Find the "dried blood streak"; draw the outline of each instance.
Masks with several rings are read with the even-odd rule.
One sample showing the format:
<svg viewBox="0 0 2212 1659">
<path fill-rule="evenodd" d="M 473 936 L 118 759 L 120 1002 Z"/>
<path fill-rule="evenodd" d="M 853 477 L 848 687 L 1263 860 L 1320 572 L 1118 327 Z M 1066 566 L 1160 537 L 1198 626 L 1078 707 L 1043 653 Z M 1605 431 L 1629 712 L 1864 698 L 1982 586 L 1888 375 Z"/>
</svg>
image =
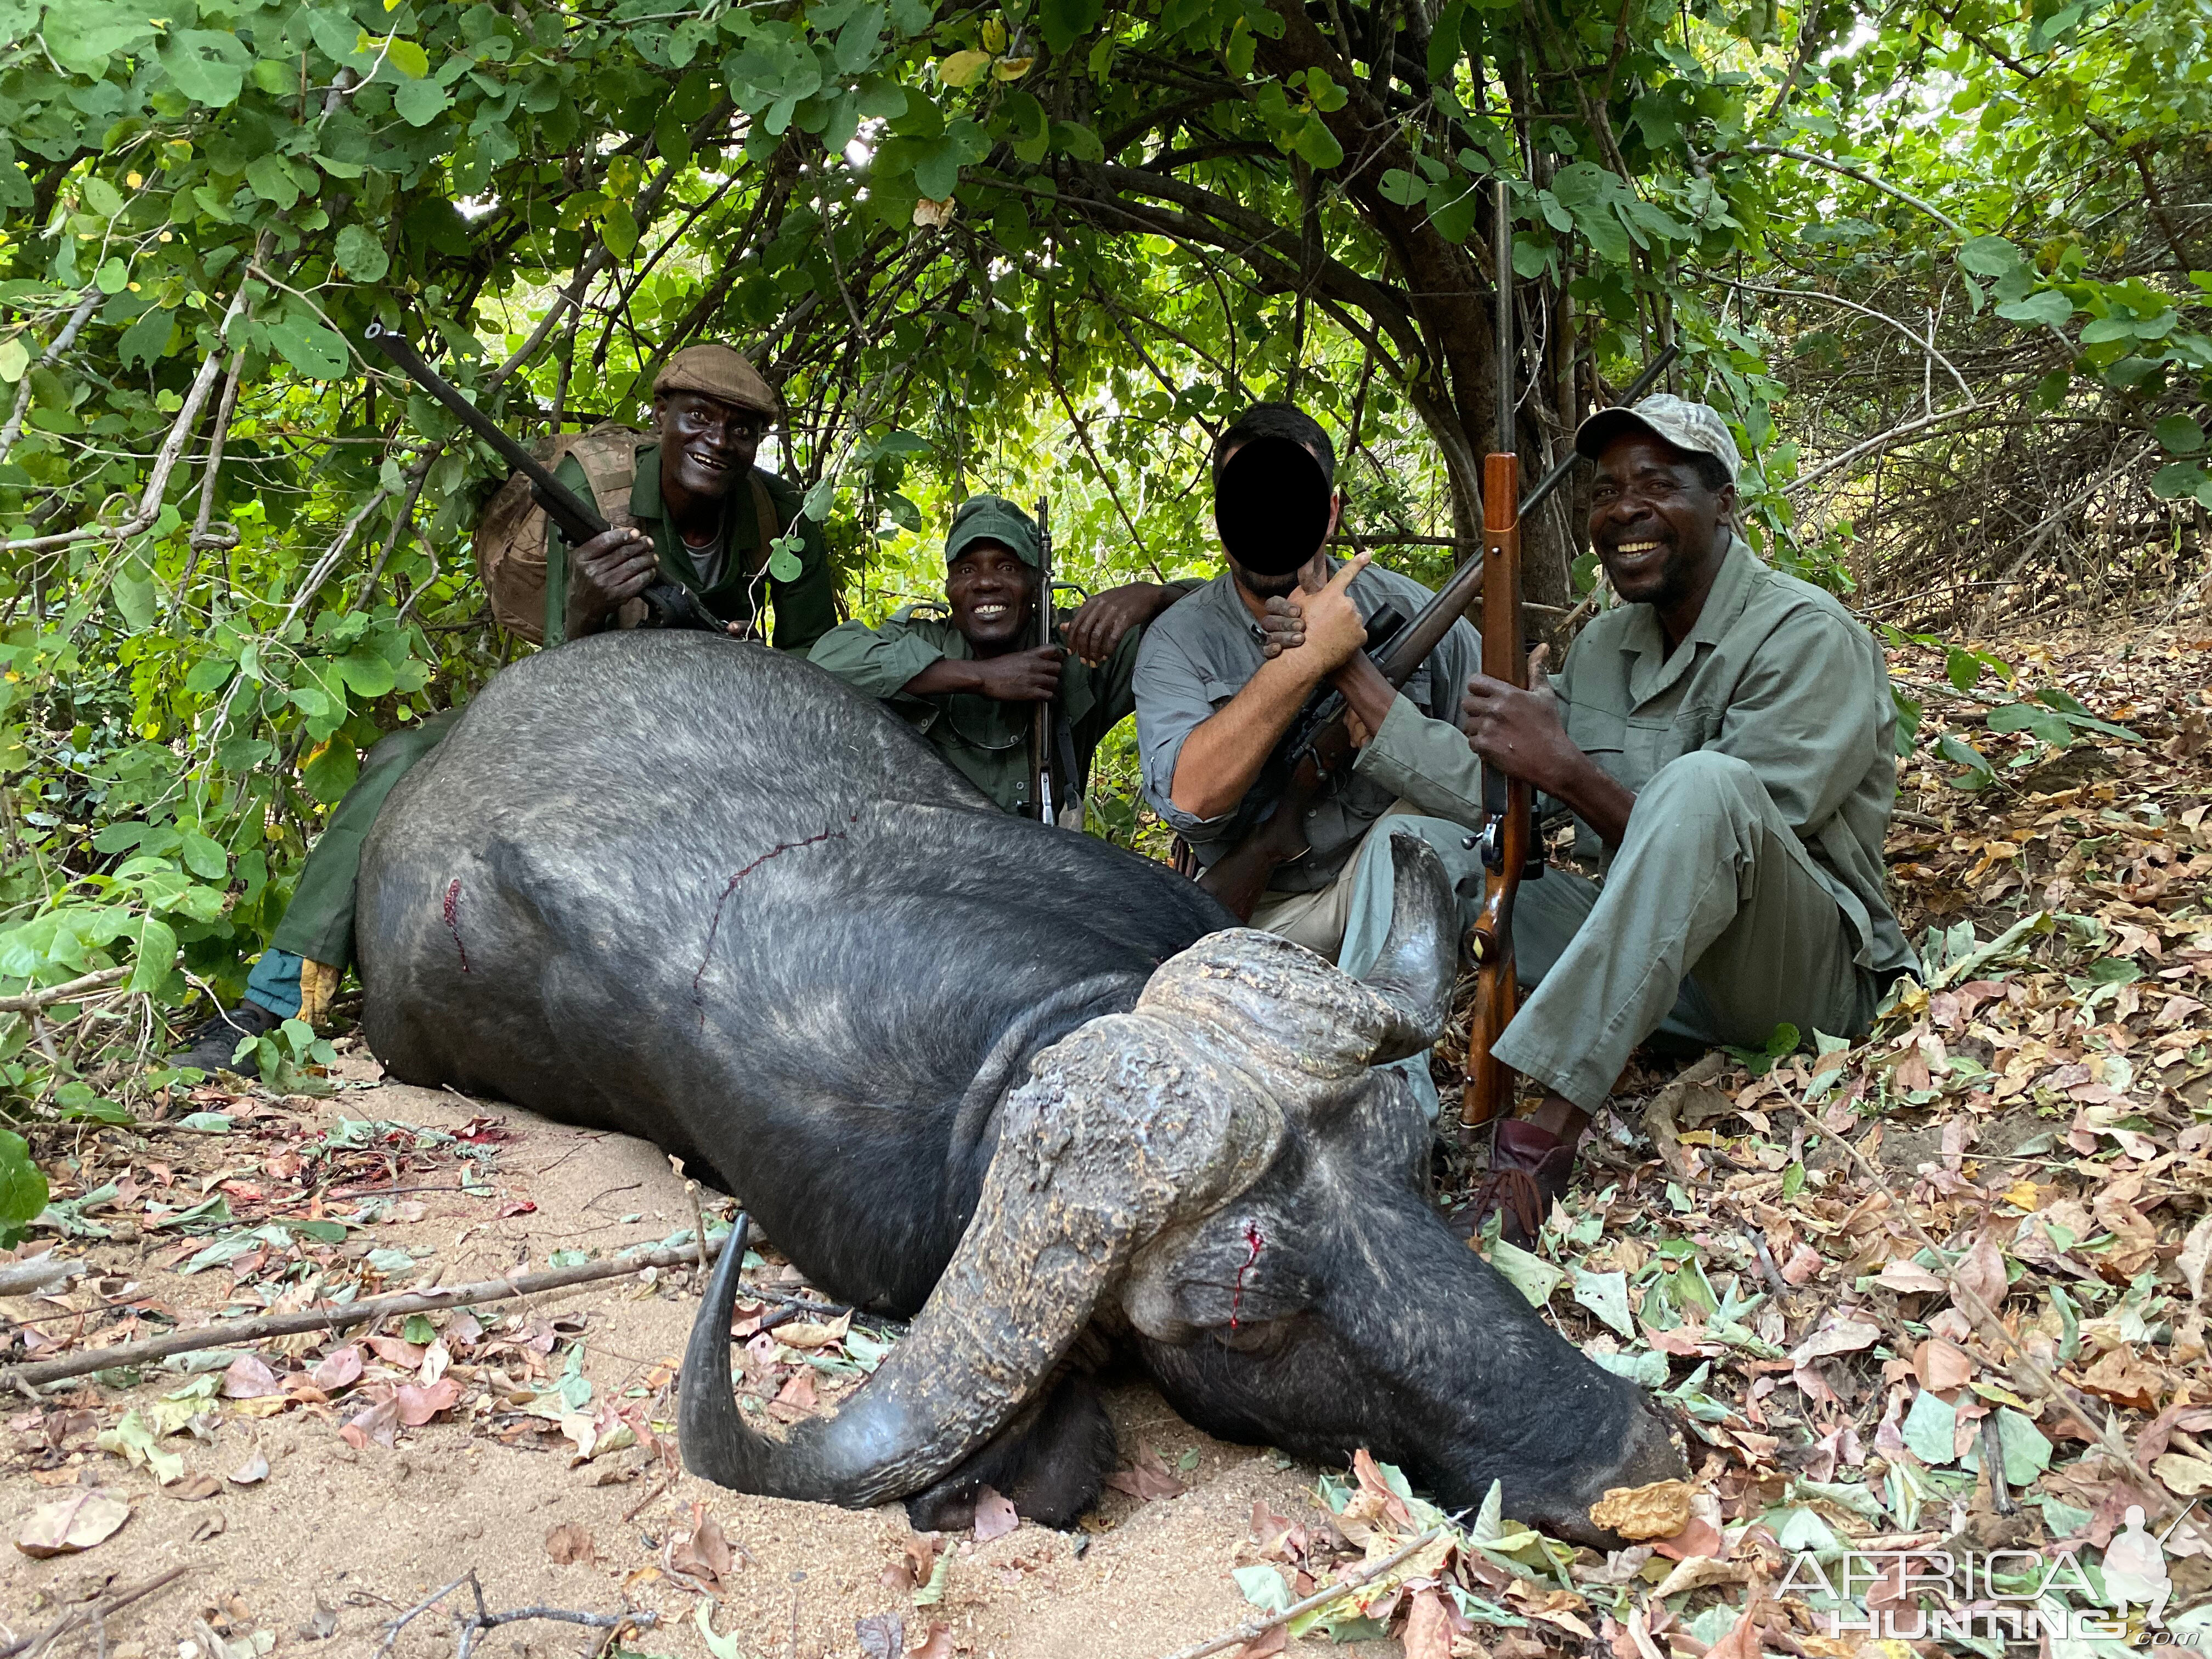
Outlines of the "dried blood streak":
<svg viewBox="0 0 2212 1659">
<path fill-rule="evenodd" d="M 1246 1275 L 1259 1257 L 1264 1243 L 1262 1233 L 1255 1223 L 1247 1221 L 1243 1231 L 1243 1236 L 1248 1247 L 1248 1256 L 1237 1269 L 1232 1302 L 1230 1326 L 1232 1330 L 1238 1328 L 1242 1299 Z"/>
<path fill-rule="evenodd" d="M 444 896 L 442 908 L 443 919 L 454 941 L 459 957 L 460 970 L 464 975 L 470 972 L 468 960 L 458 925 L 458 905 L 462 886 L 460 879 L 456 878 L 450 882 Z"/>
</svg>

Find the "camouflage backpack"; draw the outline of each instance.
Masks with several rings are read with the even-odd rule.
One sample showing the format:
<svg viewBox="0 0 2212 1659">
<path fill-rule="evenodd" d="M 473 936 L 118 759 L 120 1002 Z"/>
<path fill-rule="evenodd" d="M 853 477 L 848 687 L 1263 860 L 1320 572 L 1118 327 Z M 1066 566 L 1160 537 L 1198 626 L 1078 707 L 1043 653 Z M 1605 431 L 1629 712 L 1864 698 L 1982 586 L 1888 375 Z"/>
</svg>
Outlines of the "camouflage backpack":
<svg viewBox="0 0 2212 1659">
<path fill-rule="evenodd" d="M 532 495 L 529 478 L 517 471 L 493 495 L 481 514 L 472 539 L 479 571 L 499 626 L 535 644 L 544 643 L 549 521 Z M 629 507 L 640 450 L 658 442 L 656 434 L 609 422 L 581 433 L 564 433 L 532 445 L 532 456 L 556 473 L 563 459 L 573 456 L 583 471 L 590 495 L 601 516 L 614 528 L 634 525 Z M 776 531 L 775 509 L 757 468 L 749 479 L 758 530 L 749 564 L 755 574 L 765 564 Z M 617 626 L 636 627 L 647 614 L 644 601 L 633 599 L 617 612 Z"/>
</svg>

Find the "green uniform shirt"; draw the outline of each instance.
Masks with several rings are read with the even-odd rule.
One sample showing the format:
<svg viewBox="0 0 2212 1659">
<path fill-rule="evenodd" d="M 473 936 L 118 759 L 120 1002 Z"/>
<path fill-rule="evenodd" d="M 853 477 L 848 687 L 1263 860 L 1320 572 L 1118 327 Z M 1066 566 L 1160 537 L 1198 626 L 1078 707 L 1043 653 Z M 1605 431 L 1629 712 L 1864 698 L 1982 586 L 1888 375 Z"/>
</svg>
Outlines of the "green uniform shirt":
<svg viewBox="0 0 2212 1659">
<path fill-rule="evenodd" d="M 1852 926 L 1859 965 L 1882 975 L 1915 963 L 1885 894 L 1883 847 L 1895 796 L 1894 716 L 1885 662 L 1865 626 L 1825 590 L 1764 566 L 1741 538 L 1734 538 L 1692 633 L 1669 655 L 1656 610 L 1647 604 L 1626 604 L 1600 615 L 1578 635 L 1554 684 L 1569 736 L 1608 776 L 1638 792 L 1662 766 L 1693 750 L 1709 750 L 1747 762 L 1810 855 L 1822 884 Z M 1398 708 L 1360 756 L 1355 769 L 1437 811 L 1440 789 L 1463 807 L 1480 804 L 1479 763 L 1467 751 L 1449 781 L 1415 721 Z M 1577 820 L 1576 858 L 1605 867 L 1611 856 L 1591 826 Z"/>
<path fill-rule="evenodd" d="M 662 573 L 692 592 L 709 612 L 724 621 L 754 621 L 764 595 L 774 605 L 773 646 L 782 650 L 805 651 L 837 624 L 835 580 L 821 528 L 800 514 L 801 492 L 786 480 L 755 469 L 764 483 L 782 534 L 795 524 L 802 538 L 800 574 L 789 583 L 753 568 L 760 560 L 758 527 L 750 485 L 741 483 L 727 500 L 720 574 L 713 587 L 704 586 L 691 554 L 663 506 L 658 444 L 639 448 L 629 512 L 653 538 Z M 546 644 L 557 645 L 565 635 L 565 611 L 556 616 L 552 594 L 567 594 L 568 549 L 556 530 L 549 536 L 549 562 L 558 560 L 558 570 L 549 569 Z M 564 459 L 556 476 L 588 502 L 592 495 L 581 465 L 572 456 Z"/>
<path fill-rule="evenodd" d="M 902 688 L 939 659 L 974 660 L 970 643 L 935 606 L 908 605 L 877 629 L 853 621 L 830 630 L 812 648 L 809 659 L 862 693 L 885 701 L 1004 811 L 1024 811 L 1029 805 L 1029 740 L 1036 705 L 964 693 L 915 696 Z M 1093 669 L 1071 653 L 1063 663 L 1055 708 L 1072 738 L 1080 787 L 1086 788 L 1094 750 L 1111 727 L 1133 712 L 1132 678 L 1143 629 L 1131 627 L 1105 664 Z"/>
</svg>

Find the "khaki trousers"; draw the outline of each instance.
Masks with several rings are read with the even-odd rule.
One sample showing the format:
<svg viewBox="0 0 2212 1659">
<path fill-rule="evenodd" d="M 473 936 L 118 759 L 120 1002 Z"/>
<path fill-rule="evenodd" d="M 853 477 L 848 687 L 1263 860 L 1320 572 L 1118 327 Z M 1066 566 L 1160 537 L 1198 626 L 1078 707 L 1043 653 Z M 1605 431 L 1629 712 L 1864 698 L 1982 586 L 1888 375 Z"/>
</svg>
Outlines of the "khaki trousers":
<svg viewBox="0 0 2212 1659">
<path fill-rule="evenodd" d="M 1683 1045 L 1763 1047 L 1779 1024 L 1855 1037 L 1869 1027 L 1879 994 L 1875 975 L 1854 960 L 1860 942 L 1805 848 L 1747 763 L 1711 751 L 1695 751 L 1662 768 L 1638 794 L 1622 844 L 1602 885 L 1556 869 L 1518 889 L 1514 922 L 1516 976 L 1533 991 L 1495 1047 L 1495 1057 L 1588 1111 L 1601 1103 L 1636 1045 L 1656 1033 Z"/>
</svg>

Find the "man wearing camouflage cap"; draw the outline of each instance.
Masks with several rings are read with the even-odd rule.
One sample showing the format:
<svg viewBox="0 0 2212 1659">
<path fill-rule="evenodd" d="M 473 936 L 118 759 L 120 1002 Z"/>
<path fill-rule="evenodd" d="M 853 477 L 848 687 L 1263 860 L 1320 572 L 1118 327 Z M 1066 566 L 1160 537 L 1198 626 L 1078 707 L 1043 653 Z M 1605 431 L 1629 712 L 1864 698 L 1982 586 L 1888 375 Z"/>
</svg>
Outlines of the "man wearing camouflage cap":
<svg viewBox="0 0 2212 1659">
<path fill-rule="evenodd" d="M 546 646 L 635 619 L 636 600 L 659 572 L 688 589 L 735 634 L 759 634 L 763 608 L 773 606 L 772 642 L 777 648 L 804 652 L 836 623 L 834 576 L 819 526 L 802 515 L 798 488 L 754 466 L 759 442 L 782 410 L 779 396 L 747 359 L 726 345 L 700 343 L 676 351 L 655 375 L 650 442 L 616 427 L 595 452 L 623 468 L 629 520 L 572 550 L 554 532 L 546 538 L 544 640 Z M 231 1065 L 239 1042 L 270 1033 L 288 1016 L 319 1022 L 351 957 L 356 888 L 362 847 L 386 799 L 405 772 L 438 745 L 460 712 L 455 708 L 390 734 L 374 746 L 312 850 L 283 919 L 249 978 L 243 1001 L 209 1019 L 171 1062 L 209 1071 Z M 613 518 L 606 475 L 592 477 L 579 458 L 582 441 L 556 468 L 561 481 Z M 795 531 L 801 541 L 794 570 L 772 566 L 770 542 Z"/>
<path fill-rule="evenodd" d="M 947 535 L 945 605 L 904 606 L 878 628 L 853 621 L 832 630 L 814 647 L 810 659 L 866 694 L 886 701 L 1003 811 L 1030 811 L 1029 740 L 1035 704 L 1051 700 L 1070 738 L 1079 792 L 1085 789 L 1096 746 L 1133 708 L 1131 682 L 1144 626 L 1197 583 L 1132 584 L 1102 592 L 1056 625 L 1057 645 L 1033 646 L 1042 555 L 1036 526 L 1026 513 L 1003 496 L 981 494 L 961 504 Z"/>
<path fill-rule="evenodd" d="M 1884 892 L 1883 846 L 1894 794 L 1893 714 L 1884 659 L 1864 626 L 1826 591 L 1765 566 L 1732 527 L 1740 456 L 1724 419 L 1709 406 L 1664 394 L 1593 415 L 1577 432 L 1577 451 L 1597 464 L 1588 532 L 1620 605 L 1600 613 L 1576 640 L 1558 678 L 1546 678 L 1539 650 L 1526 692 L 1478 673 L 1462 705 L 1468 754 L 1381 780 L 1436 810 L 1480 806 L 1479 758 L 1540 790 L 1539 810 L 1574 815 L 1576 861 L 1597 878 L 1553 870 L 1520 888 L 1514 917 L 1517 974 L 1530 993 L 1492 1052 L 1547 1093 L 1530 1115 L 1498 1125 L 1491 1170 L 1474 1215 L 1500 1210 L 1510 1237 L 1534 1230 L 1567 1185 L 1576 1143 L 1638 1044 L 1655 1036 L 1678 1047 L 1764 1046 L 1779 1025 L 1847 1036 L 1863 1033 L 1889 981 L 1916 965 Z M 1376 744 L 1372 757 L 1388 766 L 1391 745 Z"/>
</svg>

